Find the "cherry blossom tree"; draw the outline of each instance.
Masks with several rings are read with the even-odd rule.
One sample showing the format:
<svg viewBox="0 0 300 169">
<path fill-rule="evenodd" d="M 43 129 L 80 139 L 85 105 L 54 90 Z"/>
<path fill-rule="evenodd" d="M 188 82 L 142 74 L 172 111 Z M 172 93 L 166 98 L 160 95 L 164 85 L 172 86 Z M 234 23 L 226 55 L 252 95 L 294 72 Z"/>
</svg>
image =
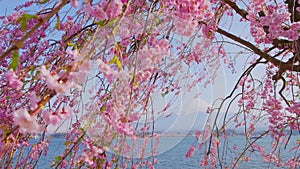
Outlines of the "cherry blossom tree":
<svg viewBox="0 0 300 169">
<path fill-rule="evenodd" d="M 261 156 L 264 161 L 279 167 L 296 168 L 300 166 L 300 142 L 294 134 L 300 131 L 299 72 L 300 71 L 299 58 L 300 3 L 296 0 L 279 1 L 271 0 L 237 1 L 225 0 L 147 0 L 31 0 L 17 6 L 11 13 L 1 17 L 0 72 L 1 89 L 0 134 L 0 165 L 6 167 L 24 167 L 35 168 L 41 156 L 46 155 L 51 137 L 45 135 L 50 128 L 58 128 L 64 123 L 70 123 L 65 141 L 65 151 L 54 158 L 52 168 L 133 168 L 146 167 L 152 168 L 159 162 L 154 158 L 158 154 L 159 134 L 155 133 L 155 115 L 153 105 L 153 97 L 156 92 L 176 99 L 184 88 L 200 87 L 204 88 L 214 83 L 219 66 L 232 71 L 237 80 L 226 97 L 218 99 L 207 110 L 209 117 L 204 131 L 199 130 L 196 134 L 195 142 L 187 152 L 186 159 L 198 151 L 205 154 L 198 167 L 215 168 L 238 168 L 239 164 L 249 161 L 253 154 Z M 242 129 L 245 140 L 244 148 L 226 147 L 231 137 L 228 129 Z M 265 137 L 271 137 L 273 142 L 269 151 L 257 141 Z M 262 122 L 267 127 L 257 138 L 251 139 Z M 172 104 L 172 99 L 158 114 L 165 114 Z M 42 134 L 38 142 L 32 141 L 36 134 Z M 285 159 L 282 152 L 288 152 L 293 155 Z M 189 84 L 181 85 L 182 79 L 189 79 Z M 232 159 L 227 158 L 229 151 L 234 152 Z M 153 146 L 149 152 L 146 147 L 151 142 Z M 242 70 L 243 74 L 234 73 L 238 70 Z M 189 72 L 183 68 L 188 66 Z M 29 152 L 24 153 L 29 146 Z M 238 51 L 238 55 L 231 52 Z"/>
</svg>

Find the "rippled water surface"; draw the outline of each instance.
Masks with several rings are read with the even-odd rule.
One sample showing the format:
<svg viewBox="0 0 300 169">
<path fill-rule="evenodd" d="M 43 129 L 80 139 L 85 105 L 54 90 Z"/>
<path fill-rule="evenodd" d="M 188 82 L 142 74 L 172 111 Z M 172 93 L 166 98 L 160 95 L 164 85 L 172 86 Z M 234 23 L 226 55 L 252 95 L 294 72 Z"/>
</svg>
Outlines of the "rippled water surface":
<svg viewBox="0 0 300 169">
<path fill-rule="evenodd" d="M 188 136 L 190 137 L 162 137 L 160 140 L 159 152 L 161 153 L 156 157 L 160 163 L 154 166 L 158 169 L 184 169 L 205 168 L 200 166 L 200 162 L 204 156 L 203 151 L 196 151 L 193 157 L 186 159 L 185 156 L 189 148 L 192 144 L 196 142 L 195 137 Z M 65 148 L 64 143 L 65 139 L 61 138 L 53 138 L 50 143 L 48 154 L 46 157 L 42 156 L 36 168 L 41 169 L 46 169 L 51 167 L 51 163 L 55 156 L 62 154 Z M 234 151 L 233 146 L 237 146 L 240 150 L 245 145 L 246 139 L 242 136 L 235 136 L 230 138 L 229 137 L 230 142 L 223 143 L 224 147 L 220 148 L 226 152 L 223 156 L 223 162 L 226 163 L 226 162 L 231 163 L 236 155 L 242 151 Z M 257 168 L 255 169 L 263 168 L 280 168 L 268 163 L 264 163 L 262 158 L 257 151 L 251 154 L 247 153 L 248 157 L 252 159 L 248 162 L 239 164 L 237 168 Z M 257 143 L 265 146 L 266 152 L 270 151 L 272 146 L 270 138 L 265 138 L 257 142 Z M 295 154 L 287 153 L 283 154 L 283 158 L 287 158 Z M 296 138 L 292 138 L 291 142 L 296 142 Z"/>
</svg>

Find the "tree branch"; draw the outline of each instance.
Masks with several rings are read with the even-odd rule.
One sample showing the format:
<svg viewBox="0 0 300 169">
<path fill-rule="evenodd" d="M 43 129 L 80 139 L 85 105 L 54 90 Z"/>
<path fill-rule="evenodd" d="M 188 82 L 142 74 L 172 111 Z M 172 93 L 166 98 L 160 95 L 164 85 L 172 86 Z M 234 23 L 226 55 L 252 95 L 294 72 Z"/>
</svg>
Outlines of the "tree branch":
<svg viewBox="0 0 300 169">
<path fill-rule="evenodd" d="M 236 3 L 231 1 L 232 0 L 223 0 L 224 3 L 228 5 L 233 9 L 234 9 L 236 13 L 237 13 L 243 18 L 248 20 L 247 18 L 248 12 L 244 10 L 239 7 L 238 7 Z"/>
<path fill-rule="evenodd" d="M 48 15 L 44 18 L 40 18 L 38 23 L 28 32 L 27 32 L 23 38 L 18 41 L 15 42 L 15 44 L 3 53 L 1 54 L 0 59 L 1 60 L 3 59 L 13 51 L 16 50 L 20 49 L 23 45 L 23 44 L 31 35 L 35 33 L 35 31 L 53 16 L 60 11 L 63 7 L 64 6 L 69 2 L 68 0 L 64 0 L 56 7 L 58 8 L 53 9 L 53 11 Z"/>
<path fill-rule="evenodd" d="M 298 65 L 293 65 L 293 63 L 285 62 L 282 61 L 275 58 L 263 51 L 258 48 L 254 45 L 248 41 L 247 41 L 220 28 L 219 29 L 218 27 L 217 32 L 247 47 L 253 51 L 256 54 L 260 56 L 269 62 L 270 62 L 284 71 L 287 70 L 293 71 L 300 72 L 300 66 Z"/>
<path fill-rule="evenodd" d="M 245 10 L 239 7 L 236 3 L 231 1 L 232 0 L 223 0 L 224 3 L 228 5 L 238 14 L 244 19 L 248 20 L 247 16 L 248 14 L 249 13 Z M 274 39 L 272 44 L 277 48 L 282 48 L 287 47 L 291 49 L 292 47 L 292 41 L 289 41 L 284 39 L 280 39 L 276 38 L 277 39 Z M 268 26 L 264 26 L 263 28 L 266 34 L 269 34 L 269 28 Z M 258 13 L 260 17 L 265 16 L 265 15 L 263 11 L 261 11 Z M 289 29 L 288 27 L 284 27 L 284 29 Z"/>
</svg>

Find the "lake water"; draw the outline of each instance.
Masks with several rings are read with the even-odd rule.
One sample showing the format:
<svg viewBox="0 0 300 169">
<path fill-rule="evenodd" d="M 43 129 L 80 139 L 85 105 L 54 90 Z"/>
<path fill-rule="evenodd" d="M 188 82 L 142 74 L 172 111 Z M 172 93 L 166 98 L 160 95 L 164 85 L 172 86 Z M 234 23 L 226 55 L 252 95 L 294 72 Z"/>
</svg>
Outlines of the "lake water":
<svg viewBox="0 0 300 169">
<path fill-rule="evenodd" d="M 159 163 L 154 168 L 161 169 L 186 169 L 205 168 L 200 166 L 200 162 L 204 156 L 203 152 L 196 151 L 193 157 L 186 159 L 185 156 L 190 146 L 196 141 L 195 137 L 188 136 L 190 137 L 161 137 L 160 141 L 160 145 L 159 149 L 160 153 L 156 158 L 158 159 Z M 43 156 L 36 167 L 38 169 L 46 169 L 51 167 L 51 163 L 55 156 L 62 154 L 64 150 L 64 143 L 65 139 L 61 138 L 53 138 L 50 144 L 48 153 L 48 157 Z M 279 168 L 269 163 L 264 163 L 261 157 L 258 152 L 250 155 L 253 160 L 239 165 L 238 168 L 253 168 L 257 169 L 272 168 Z M 232 148 L 234 145 L 241 146 L 245 144 L 245 138 L 241 136 L 235 136 L 229 139 L 232 140 L 227 144 L 228 150 L 226 158 L 226 161 L 232 161 L 234 152 Z M 270 150 L 271 146 L 271 139 L 265 138 L 257 142 L 265 146 L 266 151 Z M 287 153 L 285 156 L 287 158 L 292 154 Z M 294 139 L 290 141 L 296 141 L 295 137 Z"/>
</svg>

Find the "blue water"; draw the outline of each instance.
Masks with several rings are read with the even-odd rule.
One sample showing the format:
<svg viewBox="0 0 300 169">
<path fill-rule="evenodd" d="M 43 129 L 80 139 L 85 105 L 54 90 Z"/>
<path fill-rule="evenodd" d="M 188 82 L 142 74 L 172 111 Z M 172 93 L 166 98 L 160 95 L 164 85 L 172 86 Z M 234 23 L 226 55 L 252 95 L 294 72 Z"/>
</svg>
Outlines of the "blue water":
<svg viewBox="0 0 300 169">
<path fill-rule="evenodd" d="M 186 159 L 185 156 L 189 148 L 192 144 L 196 142 L 195 137 L 161 137 L 160 142 L 159 150 L 160 154 L 156 157 L 159 162 L 154 168 L 161 169 L 186 169 L 205 168 L 200 166 L 200 162 L 204 156 L 203 151 L 196 151 L 193 157 Z M 50 143 L 48 154 L 46 157 L 42 156 L 38 164 L 35 168 L 40 169 L 46 169 L 51 167 L 51 163 L 54 159 L 54 157 L 63 153 L 65 147 L 64 145 L 65 139 L 61 138 L 53 138 Z M 248 162 L 244 162 L 236 168 L 254 168 L 258 169 L 271 168 L 280 168 L 268 163 L 264 163 L 261 157 L 258 152 L 250 154 L 248 152 L 247 155 L 253 159 Z M 223 156 L 223 161 L 233 162 L 232 161 L 234 157 L 239 151 L 234 151 L 232 147 L 235 145 L 243 146 L 246 141 L 244 137 L 240 136 L 236 136 L 229 138 L 230 142 L 227 142 L 225 147 L 227 154 Z M 266 152 L 269 152 L 271 149 L 271 139 L 267 138 L 257 141 L 261 145 L 265 145 Z M 287 153 L 282 156 L 288 158 L 295 154 Z M 296 141 L 295 137 L 291 142 Z"/>
</svg>

